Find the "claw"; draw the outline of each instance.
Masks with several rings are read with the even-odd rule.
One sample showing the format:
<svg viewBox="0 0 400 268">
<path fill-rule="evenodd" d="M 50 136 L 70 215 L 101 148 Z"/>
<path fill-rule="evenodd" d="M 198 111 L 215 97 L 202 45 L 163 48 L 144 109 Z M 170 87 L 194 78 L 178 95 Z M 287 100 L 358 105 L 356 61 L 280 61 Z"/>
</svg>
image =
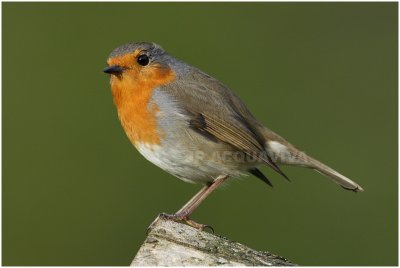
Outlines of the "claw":
<svg viewBox="0 0 400 268">
<path fill-rule="evenodd" d="M 215 235 L 215 232 L 212 226 L 208 225 L 205 225 L 203 229 L 204 232 L 206 230 L 204 229 L 209 229 L 213 235 L 214 233 Z"/>
<path fill-rule="evenodd" d="M 210 228 L 214 234 L 214 231 L 212 227 L 208 225 L 198 223 L 192 220 L 188 219 L 186 220 L 184 220 L 184 222 L 193 227 L 202 231 L 204 231 L 205 228 Z"/>
</svg>

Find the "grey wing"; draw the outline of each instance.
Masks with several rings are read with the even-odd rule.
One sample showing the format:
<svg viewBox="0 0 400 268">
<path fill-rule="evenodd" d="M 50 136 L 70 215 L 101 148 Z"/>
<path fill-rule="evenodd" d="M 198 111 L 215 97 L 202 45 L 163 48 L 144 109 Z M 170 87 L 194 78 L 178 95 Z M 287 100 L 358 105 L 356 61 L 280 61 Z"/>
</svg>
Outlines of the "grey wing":
<svg viewBox="0 0 400 268">
<path fill-rule="evenodd" d="M 185 79 L 179 79 L 167 85 L 162 87 L 162 89 L 172 95 L 182 107 L 190 119 L 188 123 L 192 129 L 206 136 L 219 142 L 224 142 L 236 148 L 251 157 L 256 158 L 265 163 L 286 178 L 286 176 L 272 160 L 265 146 L 265 138 L 258 128 L 261 126 L 238 97 L 224 85 L 217 80 L 197 70 L 186 76 Z"/>
</svg>

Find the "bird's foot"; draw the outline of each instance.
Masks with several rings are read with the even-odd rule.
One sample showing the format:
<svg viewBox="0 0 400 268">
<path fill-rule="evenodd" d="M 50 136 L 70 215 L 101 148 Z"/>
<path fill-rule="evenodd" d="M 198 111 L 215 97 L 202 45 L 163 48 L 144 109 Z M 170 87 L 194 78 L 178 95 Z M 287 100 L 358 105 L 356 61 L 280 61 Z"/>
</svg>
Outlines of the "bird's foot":
<svg viewBox="0 0 400 268">
<path fill-rule="evenodd" d="M 194 221 L 190 219 L 189 218 L 188 216 L 180 213 L 174 214 L 160 213 L 158 216 L 148 228 L 147 231 L 148 232 L 151 230 L 156 221 L 160 218 L 174 221 L 178 222 L 182 222 L 185 223 L 190 226 L 200 230 L 203 231 L 206 229 L 210 229 L 214 234 L 214 229 L 209 225 L 201 224 Z"/>
<path fill-rule="evenodd" d="M 208 229 L 212 232 L 210 233 L 214 233 L 214 231 L 213 227 L 209 225 L 203 224 L 198 223 L 190 219 L 189 219 L 182 221 L 189 225 L 193 227 L 202 231 L 206 230 L 204 229 Z"/>
</svg>

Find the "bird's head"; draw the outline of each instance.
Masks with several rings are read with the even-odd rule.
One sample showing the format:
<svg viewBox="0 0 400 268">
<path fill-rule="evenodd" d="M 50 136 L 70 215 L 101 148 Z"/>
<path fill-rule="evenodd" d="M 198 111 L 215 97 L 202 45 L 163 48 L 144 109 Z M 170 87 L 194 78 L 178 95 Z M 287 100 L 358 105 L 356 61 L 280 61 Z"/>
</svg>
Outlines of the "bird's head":
<svg viewBox="0 0 400 268">
<path fill-rule="evenodd" d="M 141 84 L 156 86 L 164 83 L 171 79 L 174 75 L 174 72 L 171 68 L 168 62 L 171 57 L 158 45 L 154 43 L 140 42 L 129 43 L 116 48 L 111 53 L 107 61 L 108 67 L 104 69 L 105 73 L 111 74 L 111 82 L 112 84 L 116 83 Z"/>
</svg>

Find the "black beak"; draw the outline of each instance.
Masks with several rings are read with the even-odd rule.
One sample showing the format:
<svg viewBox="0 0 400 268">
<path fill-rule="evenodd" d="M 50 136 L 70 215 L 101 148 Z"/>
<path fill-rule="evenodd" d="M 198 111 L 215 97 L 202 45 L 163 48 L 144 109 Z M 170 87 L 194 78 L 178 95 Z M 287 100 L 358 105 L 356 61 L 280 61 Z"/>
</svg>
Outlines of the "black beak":
<svg viewBox="0 0 400 268">
<path fill-rule="evenodd" d="M 110 66 L 104 69 L 103 72 L 109 74 L 117 75 L 121 75 L 122 73 L 125 69 L 126 68 L 117 65 L 113 65 L 111 66 Z"/>
</svg>

